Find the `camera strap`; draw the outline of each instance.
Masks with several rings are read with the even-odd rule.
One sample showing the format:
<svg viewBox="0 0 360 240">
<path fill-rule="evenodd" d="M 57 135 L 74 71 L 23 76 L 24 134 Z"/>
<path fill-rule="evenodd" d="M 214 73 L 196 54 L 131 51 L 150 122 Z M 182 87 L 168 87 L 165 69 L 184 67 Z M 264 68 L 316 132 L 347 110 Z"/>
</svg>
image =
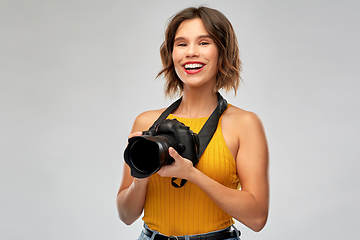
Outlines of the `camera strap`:
<svg viewBox="0 0 360 240">
<path fill-rule="evenodd" d="M 220 118 L 223 113 L 227 108 L 227 101 L 222 97 L 220 93 L 217 93 L 218 97 L 218 102 L 217 106 L 204 125 L 198 134 L 200 145 L 197 162 L 193 164 L 195 166 L 211 140 L 217 128 L 218 122 Z M 156 126 L 167 118 L 169 114 L 173 112 L 180 104 L 183 98 L 181 97 L 167 108 L 154 123 L 149 130 L 154 129 Z M 180 188 L 186 184 L 187 180 L 182 178 L 180 185 L 174 182 L 178 178 L 172 178 L 171 184 L 176 188 Z"/>
</svg>

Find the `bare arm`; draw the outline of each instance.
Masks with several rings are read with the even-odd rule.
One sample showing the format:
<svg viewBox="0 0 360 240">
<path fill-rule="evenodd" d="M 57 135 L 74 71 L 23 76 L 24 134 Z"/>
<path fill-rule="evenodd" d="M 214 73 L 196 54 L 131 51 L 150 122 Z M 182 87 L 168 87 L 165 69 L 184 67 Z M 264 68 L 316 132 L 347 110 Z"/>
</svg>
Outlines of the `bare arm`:
<svg viewBox="0 0 360 240">
<path fill-rule="evenodd" d="M 123 172 L 122 179 L 119 191 L 116 200 L 118 213 L 120 218 L 125 224 L 130 225 L 141 216 L 143 210 L 146 197 L 147 187 L 150 177 L 143 179 L 137 179 L 132 177 L 130 173 L 130 169 L 128 165 L 124 162 Z M 149 128 L 159 115 L 162 112 L 160 111 L 151 111 L 140 114 L 136 119 L 133 125 L 129 138 L 143 134 L 140 131 L 145 131 Z"/>
<path fill-rule="evenodd" d="M 123 176 L 123 180 L 119 191 L 117 197 L 117 205 L 118 213 L 120 218 L 125 224 L 130 225 L 141 216 L 143 209 L 145 201 L 148 182 L 150 178 L 142 179 L 138 179 L 131 177 L 130 172 L 130 168 L 124 163 Z"/>
<path fill-rule="evenodd" d="M 231 189 L 213 180 L 192 166 L 192 163 L 188 160 L 183 158 L 170 148 L 170 153 L 175 160 L 173 165 L 163 167 L 158 173 L 163 176 L 168 176 L 184 178 L 194 183 L 198 186 L 221 208 L 230 215 L 254 231 L 259 231 L 265 226 L 268 214 L 269 191 L 268 180 L 268 152 L 266 138 L 261 122 L 255 114 L 247 113 L 238 121 L 227 122 L 234 126 L 227 126 L 236 134 L 237 144 L 237 151 L 236 156 L 237 170 L 242 187 L 241 191 L 235 189 Z M 242 129 L 238 132 L 236 129 Z"/>
</svg>

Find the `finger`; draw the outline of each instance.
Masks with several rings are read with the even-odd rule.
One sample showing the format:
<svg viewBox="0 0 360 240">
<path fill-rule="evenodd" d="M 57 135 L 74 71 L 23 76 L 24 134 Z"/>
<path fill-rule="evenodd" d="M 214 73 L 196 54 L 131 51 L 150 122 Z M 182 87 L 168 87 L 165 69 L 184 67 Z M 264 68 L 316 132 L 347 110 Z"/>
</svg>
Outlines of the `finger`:
<svg viewBox="0 0 360 240">
<path fill-rule="evenodd" d="M 143 134 L 140 130 L 140 132 L 136 132 L 132 133 L 127 137 L 130 138 L 137 136 L 141 136 Z"/>
<path fill-rule="evenodd" d="M 173 167 L 175 163 L 174 161 L 173 163 L 172 163 L 169 165 L 168 165 L 161 167 L 161 169 L 157 172 L 160 176 L 165 177 L 173 177 L 172 173 L 171 175 L 171 170 Z"/>
<path fill-rule="evenodd" d="M 181 157 L 173 147 L 171 147 L 170 146 L 169 151 L 170 156 L 174 158 L 174 159 L 178 159 L 181 158 Z"/>
</svg>

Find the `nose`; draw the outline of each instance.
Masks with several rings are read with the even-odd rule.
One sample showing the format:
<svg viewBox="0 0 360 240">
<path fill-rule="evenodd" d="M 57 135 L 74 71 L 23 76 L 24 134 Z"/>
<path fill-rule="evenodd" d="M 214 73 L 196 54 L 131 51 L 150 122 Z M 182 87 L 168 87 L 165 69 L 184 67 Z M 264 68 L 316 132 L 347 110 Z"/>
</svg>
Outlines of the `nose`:
<svg viewBox="0 0 360 240">
<path fill-rule="evenodd" d="M 199 53 L 196 45 L 195 44 L 192 44 L 188 45 L 188 47 L 186 53 L 186 57 L 190 57 L 190 58 L 194 57 L 198 57 L 199 55 Z"/>
</svg>

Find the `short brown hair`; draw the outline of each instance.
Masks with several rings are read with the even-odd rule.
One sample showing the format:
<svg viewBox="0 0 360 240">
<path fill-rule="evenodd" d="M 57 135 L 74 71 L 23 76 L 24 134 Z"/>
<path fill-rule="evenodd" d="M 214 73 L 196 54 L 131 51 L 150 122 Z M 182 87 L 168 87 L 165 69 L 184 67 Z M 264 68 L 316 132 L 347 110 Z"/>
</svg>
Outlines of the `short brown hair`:
<svg viewBox="0 0 360 240">
<path fill-rule="evenodd" d="M 232 26 L 228 19 L 220 11 L 206 7 L 189 7 L 175 14 L 170 20 L 165 33 L 165 39 L 160 48 L 160 54 L 163 66 L 163 69 L 158 73 L 157 77 L 163 74 L 166 80 L 165 91 L 166 96 L 181 95 L 183 90 L 183 84 L 176 73 L 172 59 L 172 55 L 175 35 L 180 24 L 185 20 L 199 18 L 203 21 L 205 28 L 217 46 L 219 51 L 218 64 L 218 70 L 214 92 L 218 92 L 222 88 L 228 91 L 233 89 L 236 95 L 240 80 L 241 62 L 239 56 L 239 50 L 236 36 Z"/>
</svg>

